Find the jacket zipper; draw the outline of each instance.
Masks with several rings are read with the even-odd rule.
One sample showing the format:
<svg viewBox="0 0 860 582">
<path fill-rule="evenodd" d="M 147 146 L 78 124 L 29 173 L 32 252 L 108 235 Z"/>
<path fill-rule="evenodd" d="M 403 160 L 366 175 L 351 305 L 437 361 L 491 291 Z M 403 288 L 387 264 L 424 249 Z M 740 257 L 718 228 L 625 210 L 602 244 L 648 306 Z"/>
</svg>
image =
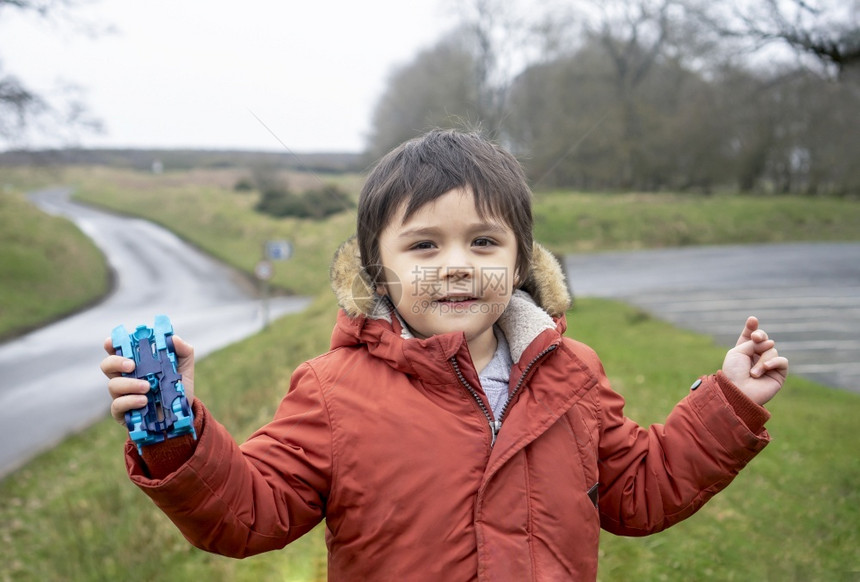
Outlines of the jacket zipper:
<svg viewBox="0 0 860 582">
<path fill-rule="evenodd" d="M 533 366 L 541 359 L 549 353 L 553 351 L 558 347 L 557 344 L 552 344 L 535 356 L 529 363 L 524 370 L 518 382 L 513 391 L 509 395 L 504 405 L 500 414 L 499 425 L 503 421 L 507 413 L 510 404 L 517 393 L 527 378 Z"/>
<path fill-rule="evenodd" d="M 513 391 L 511 391 L 503 407 L 498 419 L 494 420 L 491 414 L 475 389 L 465 378 L 455 357 L 451 357 L 450 361 L 455 372 L 461 383 L 471 395 L 476 402 L 487 421 L 491 431 L 491 447 L 495 445 L 496 440 L 509 406 L 515 396 L 525 381 L 534 365 L 546 355 L 558 347 L 554 344 L 546 348 L 532 359 L 526 367 Z"/>
<path fill-rule="evenodd" d="M 473 387 L 465 378 L 455 357 L 450 357 L 450 361 L 455 372 L 461 383 L 471 395 L 479 407 L 488 422 L 491 432 L 491 447 L 494 445 L 501 423 L 493 420 L 492 416 L 481 398 Z"/>
</svg>

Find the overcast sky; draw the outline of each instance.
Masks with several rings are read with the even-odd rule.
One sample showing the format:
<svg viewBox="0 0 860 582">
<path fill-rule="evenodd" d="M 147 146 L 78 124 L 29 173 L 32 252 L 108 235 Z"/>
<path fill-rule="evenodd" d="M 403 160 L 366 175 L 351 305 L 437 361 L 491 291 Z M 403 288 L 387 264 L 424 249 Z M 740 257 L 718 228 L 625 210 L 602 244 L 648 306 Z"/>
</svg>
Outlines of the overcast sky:
<svg viewBox="0 0 860 582">
<path fill-rule="evenodd" d="M 300 1 L 148 0 L 144 3 L 119 0 L 90 0 L 69 13 L 72 19 L 53 21 L 7 9 L 0 11 L 0 58 L 4 72 L 16 74 L 29 88 L 47 94 L 60 82 L 73 82 L 85 90 L 85 101 L 105 126 L 104 136 L 83 136 L 79 141 L 84 147 L 188 147 L 278 150 L 283 148 L 270 130 L 293 151 L 361 151 L 368 130 L 371 112 L 393 67 L 407 63 L 421 49 L 430 46 L 457 22 L 449 0 L 332 0 Z M 79 23 L 116 31 L 93 36 L 81 31 Z"/>
</svg>

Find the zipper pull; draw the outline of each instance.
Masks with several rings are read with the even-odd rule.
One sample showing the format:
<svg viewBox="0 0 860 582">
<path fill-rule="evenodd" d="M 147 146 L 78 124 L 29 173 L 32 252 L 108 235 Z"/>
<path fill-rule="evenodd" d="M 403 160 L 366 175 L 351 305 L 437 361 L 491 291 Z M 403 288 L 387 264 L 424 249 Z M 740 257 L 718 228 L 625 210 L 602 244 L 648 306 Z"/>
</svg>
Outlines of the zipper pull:
<svg viewBox="0 0 860 582">
<path fill-rule="evenodd" d="M 501 420 L 492 420 L 489 422 L 492 436 L 491 441 L 491 448 L 495 444 L 497 436 L 502 424 Z"/>
</svg>

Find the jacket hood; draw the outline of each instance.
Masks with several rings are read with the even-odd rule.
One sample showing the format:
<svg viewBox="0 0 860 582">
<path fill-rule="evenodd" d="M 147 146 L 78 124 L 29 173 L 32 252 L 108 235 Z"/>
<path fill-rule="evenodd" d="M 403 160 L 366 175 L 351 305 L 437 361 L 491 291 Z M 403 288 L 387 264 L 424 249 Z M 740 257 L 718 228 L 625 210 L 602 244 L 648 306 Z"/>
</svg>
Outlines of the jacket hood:
<svg viewBox="0 0 860 582">
<path fill-rule="evenodd" d="M 497 323 L 505 334 L 515 362 L 524 353 L 528 345 L 544 330 L 564 327 L 564 314 L 571 304 L 571 298 L 565 277 L 558 261 L 546 248 L 534 243 L 530 271 L 525 281 L 513 294 L 507 309 L 500 317 Z M 361 335 L 360 330 L 368 320 L 385 320 L 403 338 L 408 339 L 413 337 L 387 298 L 377 294 L 362 266 L 356 237 L 353 236 L 342 244 L 334 255 L 330 270 L 331 285 L 343 312 L 354 332 L 348 335 Z"/>
<path fill-rule="evenodd" d="M 383 317 L 391 310 L 382 296 L 377 295 L 361 265 L 360 254 L 356 237 L 354 235 L 342 243 L 334 255 L 330 269 L 331 286 L 337 297 L 339 306 L 351 317 L 365 316 L 372 319 Z M 566 280 L 558 261 L 547 249 L 535 242 L 529 275 L 520 288 L 531 296 L 536 304 L 552 317 L 558 317 L 570 308 L 571 298 Z"/>
</svg>

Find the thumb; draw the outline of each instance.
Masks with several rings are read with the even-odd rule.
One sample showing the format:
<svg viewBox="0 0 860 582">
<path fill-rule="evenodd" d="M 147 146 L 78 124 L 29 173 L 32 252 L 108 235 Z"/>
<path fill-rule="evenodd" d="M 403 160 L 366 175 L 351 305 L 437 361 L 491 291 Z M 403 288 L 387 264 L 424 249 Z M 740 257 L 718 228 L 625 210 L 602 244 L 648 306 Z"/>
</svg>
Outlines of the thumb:
<svg viewBox="0 0 860 582">
<path fill-rule="evenodd" d="M 746 321 L 744 328 L 739 337 L 735 345 L 738 346 L 752 339 L 752 335 L 758 328 L 759 322 L 757 318 L 753 316 L 749 316 Z"/>
<path fill-rule="evenodd" d="M 193 357 L 194 353 L 194 349 L 192 345 L 177 335 L 173 335 L 173 339 L 174 351 L 178 357 L 183 358 Z"/>
</svg>

